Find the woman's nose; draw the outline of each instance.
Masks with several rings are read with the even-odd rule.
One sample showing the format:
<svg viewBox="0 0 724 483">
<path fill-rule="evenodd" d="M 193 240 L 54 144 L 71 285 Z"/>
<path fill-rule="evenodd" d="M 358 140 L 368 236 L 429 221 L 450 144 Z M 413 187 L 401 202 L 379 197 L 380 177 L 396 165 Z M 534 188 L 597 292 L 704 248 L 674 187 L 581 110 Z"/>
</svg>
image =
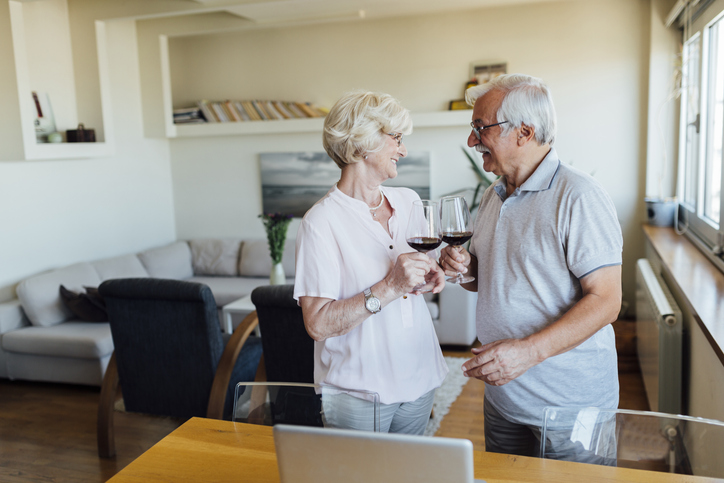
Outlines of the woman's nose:
<svg viewBox="0 0 724 483">
<path fill-rule="evenodd" d="M 401 157 L 406 157 L 408 153 L 407 149 L 404 143 L 405 142 L 402 142 L 398 150 L 399 153 Z"/>
</svg>

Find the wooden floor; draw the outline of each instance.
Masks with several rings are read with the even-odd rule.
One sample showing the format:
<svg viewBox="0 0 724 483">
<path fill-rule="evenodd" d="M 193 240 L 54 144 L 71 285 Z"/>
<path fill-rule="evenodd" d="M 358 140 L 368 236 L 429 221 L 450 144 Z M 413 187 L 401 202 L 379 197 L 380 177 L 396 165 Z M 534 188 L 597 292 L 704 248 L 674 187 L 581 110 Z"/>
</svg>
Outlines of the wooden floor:
<svg viewBox="0 0 724 483">
<path fill-rule="evenodd" d="M 0 379 L 0 483 L 25 482 L 104 482 L 182 423 L 177 420 L 116 412 L 115 417 L 117 456 L 109 461 L 98 458 L 96 444 L 96 414 L 100 388 L 60 384 L 32 383 Z M 443 420 L 437 435 L 471 439 L 476 449 L 484 449 L 482 404 L 484 383 L 471 379 L 465 386 L 462 393 Z M 638 366 L 627 359 L 626 352 L 620 349 L 620 359 L 621 408 L 648 410 Z M 445 348 L 444 355 L 460 357 L 471 356 L 470 348 Z"/>
</svg>

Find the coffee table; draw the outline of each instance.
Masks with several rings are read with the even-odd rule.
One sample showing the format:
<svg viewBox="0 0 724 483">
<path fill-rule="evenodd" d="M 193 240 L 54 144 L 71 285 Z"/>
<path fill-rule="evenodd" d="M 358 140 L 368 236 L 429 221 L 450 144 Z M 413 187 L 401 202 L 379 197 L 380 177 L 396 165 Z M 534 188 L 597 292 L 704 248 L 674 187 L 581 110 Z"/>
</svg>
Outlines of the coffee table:
<svg viewBox="0 0 724 483">
<path fill-rule="evenodd" d="M 234 315 L 240 315 L 242 320 L 247 315 L 256 310 L 254 305 L 251 300 L 251 294 L 236 300 L 222 307 L 222 329 L 225 333 L 230 334 L 233 332 L 232 317 Z M 258 328 L 254 330 L 258 334 Z"/>
</svg>

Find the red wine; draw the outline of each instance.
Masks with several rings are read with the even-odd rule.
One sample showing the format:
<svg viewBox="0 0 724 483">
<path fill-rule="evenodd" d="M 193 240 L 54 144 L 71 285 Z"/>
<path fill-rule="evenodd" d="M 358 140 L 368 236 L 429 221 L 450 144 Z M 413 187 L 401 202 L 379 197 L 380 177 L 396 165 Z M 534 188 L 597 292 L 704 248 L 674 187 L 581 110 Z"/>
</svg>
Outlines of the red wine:
<svg viewBox="0 0 724 483">
<path fill-rule="evenodd" d="M 416 237 L 407 240 L 408 245 L 414 249 L 420 252 L 425 252 L 433 250 L 440 246 L 442 242 L 441 238 L 421 237 Z"/>
<path fill-rule="evenodd" d="M 456 246 L 461 245 L 468 241 L 472 236 L 472 232 L 466 231 L 468 232 L 447 232 L 443 233 L 442 239 L 449 245 Z"/>
</svg>

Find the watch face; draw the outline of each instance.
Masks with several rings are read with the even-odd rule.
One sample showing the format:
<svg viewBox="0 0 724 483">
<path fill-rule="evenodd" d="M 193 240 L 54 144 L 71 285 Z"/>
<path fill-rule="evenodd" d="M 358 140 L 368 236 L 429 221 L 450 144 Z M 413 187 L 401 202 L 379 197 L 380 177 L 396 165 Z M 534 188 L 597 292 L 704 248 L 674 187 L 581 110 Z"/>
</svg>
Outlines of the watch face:
<svg viewBox="0 0 724 483">
<path fill-rule="evenodd" d="M 376 312 L 379 311 L 380 307 L 380 300 L 375 297 L 371 297 L 366 300 L 366 306 L 368 310 L 372 312 Z"/>
</svg>

